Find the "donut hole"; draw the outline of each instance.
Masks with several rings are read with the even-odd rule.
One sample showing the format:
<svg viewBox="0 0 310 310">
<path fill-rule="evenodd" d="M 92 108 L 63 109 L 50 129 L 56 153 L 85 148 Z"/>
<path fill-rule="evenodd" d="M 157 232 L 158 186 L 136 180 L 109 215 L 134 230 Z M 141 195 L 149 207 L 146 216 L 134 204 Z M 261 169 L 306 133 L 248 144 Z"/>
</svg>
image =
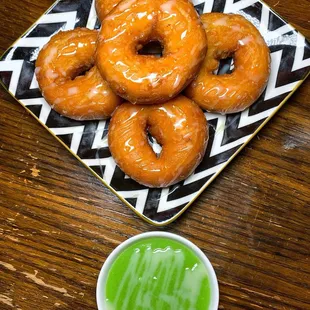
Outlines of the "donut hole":
<svg viewBox="0 0 310 310">
<path fill-rule="evenodd" d="M 160 58 L 163 56 L 163 51 L 164 49 L 160 41 L 156 40 L 152 40 L 145 43 L 142 43 L 138 44 L 137 49 L 137 51 L 138 55 L 153 56 Z"/>
<path fill-rule="evenodd" d="M 147 136 L 148 142 L 151 147 L 153 151 L 156 155 L 158 158 L 160 155 L 162 150 L 162 146 L 156 139 L 149 131 L 148 129 L 147 132 Z"/>
<path fill-rule="evenodd" d="M 212 73 L 215 75 L 219 75 L 232 74 L 234 71 L 234 55 L 229 55 L 228 57 L 220 58 L 219 61 L 218 68 Z"/>
<path fill-rule="evenodd" d="M 89 70 L 93 67 L 93 64 L 89 64 L 91 65 L 85 65 L 78 68 L 71 74 L 71 79 L 74 80 L 79 77 L 82 77 L 86 75 Z"/>
</svg>

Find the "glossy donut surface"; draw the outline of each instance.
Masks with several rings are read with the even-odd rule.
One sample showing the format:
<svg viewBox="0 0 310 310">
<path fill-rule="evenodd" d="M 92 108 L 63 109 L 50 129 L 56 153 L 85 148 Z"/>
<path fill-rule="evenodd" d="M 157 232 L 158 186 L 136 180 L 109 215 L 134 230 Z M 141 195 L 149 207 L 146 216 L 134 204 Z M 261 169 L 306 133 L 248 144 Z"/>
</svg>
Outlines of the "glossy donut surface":
<svg viewBox="0 0 310 310">
<path fill-rule="evenodd" d="M 166 187 L 185 179 L 192 173 L 202 160 L 205 152 L 208 139 L 208 128 L 206 119 L 202 111 L 194 102 L 183 96 L 179 96 L 163 104 L 155 105 L 134 105 L 130 103 L 125 103 L 117 108 L 111 119 L 108 136 L 109 146 L 112 155 L 118 166 L 129 176 L 141 184 L 150 187 Z M 158 155 L 154 152 L 148 140 L 148 133 L 150 133 L 162 147 L 160 154 Z"/>
<path fill-rule="evenodd" d="M 94 67 L 96 43 L 98 35 L 97 31 L 84 28 L 78 28 L 72 31 L 60 32 L 53 37 L 43 48 L 40 52 L 36 64 L 36 75 L 42 94 L 48 103 L 60 114 L 73 119 L 80 120 L 102 119 L 110 117 L 117 105 L 121 103 L 121 98 L 114 94 L 106 82 L 101 76 L 96 66 Z M 79 76 L 79 74 L 86 72 L 83 76 Z"/>
<path fill-rule="evenodd" d="M 121 0 L 96 0 L 95 6 L 96 4 L 96 10 L 99 20 L 102 21 L 112 10 L 120 1 Z"/>
<path fill-rule="evenodd" d="M 171 99 L 181 92 L 194 78 L 205 55 L 207 46 L 206 35 L 198 16 L 192 4 L 186 0 L 122 0 L 103 21 L 100 33 L 96 59 L 98 68 L 115 93 L 133 103 L 142 104 L 150 104 L 161 103 Z M 153 55 L 141 55 L 137 52 L 150 41 L 159 41 L 163 48 L 162 57 L 159 58 Z"/>
<path fill-rule="evenodd" d="M 186 96 L 192 99 L 204 109 L 211 112 L 226 113 L 232 113 L 241 111 L 247 108 L 257 100 L 264 90 L 268 81 L 270 70 L 270 52 L 263 38 L 255 26 L 240 15 L 218 13 L 202 14 L 201 19 L 206 30 L 208 41 L 208 51 L 197 78 L 188 87 L 185 92 Z M 234 69 L 231 74 L 215 75 L 214 73 L 218 68 L 220 60 L 231 56 L 234 58 Z"/>
</svg>

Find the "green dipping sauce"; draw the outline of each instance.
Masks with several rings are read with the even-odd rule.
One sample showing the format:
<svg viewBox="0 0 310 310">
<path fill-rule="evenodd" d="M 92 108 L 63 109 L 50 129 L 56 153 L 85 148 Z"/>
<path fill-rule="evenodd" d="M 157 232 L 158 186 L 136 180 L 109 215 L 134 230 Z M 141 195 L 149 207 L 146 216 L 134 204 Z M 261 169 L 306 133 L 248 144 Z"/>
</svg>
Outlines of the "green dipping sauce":
<svg viewBox="0 0 310 310">
<path fill-rule="evenodd" d="M 207 269 L 203 263 L 192 250 L 181 243 L 167 238 L 157 237 L 151 237 L 140 240 L 126 248 L 114 261 L 109 271 L 107 278 L 105 294 L 107 310 L 204 310 L 209 309 L 211 290 L 209 284 Z"/>
</svg>

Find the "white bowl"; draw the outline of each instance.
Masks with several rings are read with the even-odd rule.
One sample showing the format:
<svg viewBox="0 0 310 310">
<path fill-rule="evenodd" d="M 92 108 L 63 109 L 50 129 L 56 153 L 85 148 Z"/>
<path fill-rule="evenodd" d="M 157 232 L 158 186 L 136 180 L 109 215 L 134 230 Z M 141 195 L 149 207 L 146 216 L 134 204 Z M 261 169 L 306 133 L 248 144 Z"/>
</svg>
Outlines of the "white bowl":
<svg viewBox="0 0 310 310">
<path fill-rule="evenodd" d="M 214 270 L 210 262 L 206 256 L 198 247 L 188 240 L 178 235 L 170 233 L 164 232 L 154 231 L 156 232 L 146 232 L 130 238 L 115 248 L 109 256 L 105 262 L 100 272 L 98 277 L 96 294 L 97 304 L 99 310 L 107 310 L 105 304 L 105 297 L 103 293 L 105 290 L 105 286 L 108 274 L 111 267 L 115 260 L 125 248 L 134 243 L 141 240 L 146 238 L 159 237 L 174 240 L 184 245 L 193 251 L 197 256 L 204 264 L 208 274 L 208 277 L 211 290 L 210 301 L 210 306 L 207 310 L 217 310 L 219 302 L 219 290 L 217 278 Z"/>
</svg>

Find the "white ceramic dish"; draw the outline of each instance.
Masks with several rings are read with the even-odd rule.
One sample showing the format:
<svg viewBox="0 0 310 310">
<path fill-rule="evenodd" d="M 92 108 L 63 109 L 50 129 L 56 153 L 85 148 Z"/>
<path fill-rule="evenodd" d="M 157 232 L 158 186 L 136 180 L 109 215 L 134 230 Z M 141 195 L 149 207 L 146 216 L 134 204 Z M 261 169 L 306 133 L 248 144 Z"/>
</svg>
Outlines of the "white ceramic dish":
<svg viewBox="0 0 310 310">
<path fill-rule="evenodd" d="M 105 304 L 105 297 L 103 293 L 105 290 L 105 286 L 108 274 L 111 267 L 114 262 L 121 252 L 125 250 L 129 246 L 139 241 L 147 238 L 151 238 L 158 237 L 170 239 L 178 242 L 182 244 L 193 251 L 197 256 L 204 264 L 208 274 L 209 282 L 211 290 L 210 297 L 210 306 L 207 310 L 217 310 L 219 302 L 219 290 L 217 278 L 214 270 L 212 265 L 207 257 L 198 247 L 188 240 L 178 235 L 170 233 L 164 232 L 155 231 L 141 234 L 128 239 L 124 242 L 114 249 L 105 262 L 99 274 L 96 293 L 97 305 L 99 310 L 107 310 Z"/>
</svg>

